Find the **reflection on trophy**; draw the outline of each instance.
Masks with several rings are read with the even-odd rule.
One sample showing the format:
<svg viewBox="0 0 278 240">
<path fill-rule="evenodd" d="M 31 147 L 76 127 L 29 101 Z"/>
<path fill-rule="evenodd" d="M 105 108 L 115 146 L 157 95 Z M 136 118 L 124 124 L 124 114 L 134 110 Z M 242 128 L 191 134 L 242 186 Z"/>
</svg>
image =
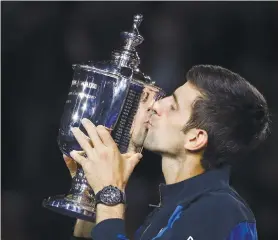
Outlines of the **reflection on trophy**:
<svg viewBox="0 0 278 240">
<path fill-rule="evenodd" d="M 88 118 L 96 125 L 103 125 L 109 130 L 121 153 L 132 151 L 138 152 L 142 151 L 143 143 L 147 133 L 146 122 L 150 116 L 149 110 L 155 101 L 165 96 L 165 93 L 152 82 L 150 78 L 142 73 L 139 69 L 140 60 L 135 49 L 136 46 L 142 43 L 143 38 L 139 33 L 138 28 L 142 20 L 142 15 L 134 16 L 133 26 L 131 31 L 122 33 L 125 43 L 123 49 L 112 52 L 112 60 L 104 62 L 77 64 L 73 65 L 74 73 L 73 79 L 64 110 L 59 131 L 58 142 L 61 152 L 67 155 L 73 150 L 82 151 L 82 150 L 71 132 L 71 127 L 79 127 L 86 135 L 86 132 L 81 123 L 82 118 Z M 79 165 L 76 175 L 73 179 L 71 188 L 68 194 L 48 198 L 43 201 L 43 206 L 59 213 L 73 217 L 89 221 L 95 221 L 95 204 L 94 193 L 88 184 L 83 171 Z"/>
</svg>

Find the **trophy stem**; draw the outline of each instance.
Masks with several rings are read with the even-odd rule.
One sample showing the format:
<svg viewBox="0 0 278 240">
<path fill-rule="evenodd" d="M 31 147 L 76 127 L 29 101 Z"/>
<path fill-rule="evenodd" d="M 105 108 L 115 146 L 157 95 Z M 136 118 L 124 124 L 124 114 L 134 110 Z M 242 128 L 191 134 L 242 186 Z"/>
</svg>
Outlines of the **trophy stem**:
<svg viewBox="0 0 278 240">
<path fill-rule="evenodd" d="M 77 218 L 88 221 L 95 222 L 95 202 L 94 193 L 87 181 L 83 170 L 79 164 L 77 170 L 75 177 L 73 177 L 71 189 L 67 195 L 60 195 L 48 198 L 43 201 L 43 206 L 49 209 L 62 214 L 72 217 Z"/>
</svg>

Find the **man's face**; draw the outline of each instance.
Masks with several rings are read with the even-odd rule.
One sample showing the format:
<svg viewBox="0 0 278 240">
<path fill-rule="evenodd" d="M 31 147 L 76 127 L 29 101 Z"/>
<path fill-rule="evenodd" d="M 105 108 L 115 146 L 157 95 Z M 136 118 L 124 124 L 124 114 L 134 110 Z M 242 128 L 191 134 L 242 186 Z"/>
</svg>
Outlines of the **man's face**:
<svg viewBox="0 0 278 240">
<path fill-rule="evenodd" d="M 148 131 L 146 138 L 144 142 L 144 147 L 149 150 L 159 153 L 163 154 L 177 155 L 182 152 L 184 152 L 184 146 L 186 139 L 186 134 L 182 130 L 185 125 L 189 119 L 191 114 L 192 105 L 196 98 L 196 97 L 200 96 L 200 92 L 193 87 L 189 82 L 187 82 L 177 89 L 175 91 L 172 95 L 164 98 L 158 101 L 153 105 L 153 109 L 156 113 L 151 116 L 149 124 L 147 125 Z"/>
</svg>

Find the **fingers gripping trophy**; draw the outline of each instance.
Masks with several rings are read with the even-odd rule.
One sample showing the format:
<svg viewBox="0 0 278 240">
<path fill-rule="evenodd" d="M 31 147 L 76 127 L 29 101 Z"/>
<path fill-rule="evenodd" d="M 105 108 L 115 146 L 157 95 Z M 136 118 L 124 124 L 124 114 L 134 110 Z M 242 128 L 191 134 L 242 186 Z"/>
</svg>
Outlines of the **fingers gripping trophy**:
<svg viewBox="0 0 278 240">
<path fill-rule="evenodd" d="M 82 64 L 73 64 L 74 73 L 72 82 L 61 121 L 58 138 L 58 144 L 60 149 L 63 154 L 69 157 L 72 150 L 78 151 L 82 154 L 82 150 L 72 133 L 71 127 L 79 127 L 86 135 L 86 131 L 81 123 L 82 118 L 87 118 L 96 125 L 102 125 L 107 128 L 117 145 L 121 153 L 127 155 L 131 152 L 142 152 L 143 144 L 148 129 L 144 127 L 151 114 L 150 110 L 155 101 L 165 96 L 164 91 L 155 85 L 151 79 L 139 70 L 140 59 L 136 51 L 135 47 L 142 43 L 144 39 L 139 33 L 138 28 L 143 19 L 142 15 L 134 15 L 132 30 L 121 34 L 124 40 L 124 45 L 121 49 L 112 52 L 112 60 L 100 62 L 89 62 Z M 84 172 L 81 166 L 77 165 L 76 173 L 73 177 L 71 189 L 68 194 L 50 197 L 43 201 L 43 206 L 56 212 L 76 218 L 93 222 L 95 221 L 95 195 L 88 183 L 85 177 Z"/>
</svg>

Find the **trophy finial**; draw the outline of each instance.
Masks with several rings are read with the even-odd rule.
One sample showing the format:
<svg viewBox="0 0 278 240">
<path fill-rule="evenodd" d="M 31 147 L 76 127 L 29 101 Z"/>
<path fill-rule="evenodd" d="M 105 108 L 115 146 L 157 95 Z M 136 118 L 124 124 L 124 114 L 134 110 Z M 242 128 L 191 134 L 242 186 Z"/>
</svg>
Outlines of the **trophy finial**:
<svg viewBox="0 0 278 240">
<path fill-rule="evenodd" d="M 134 16 L 133 21 L 134 22 L 133 26 L 133 30 L 137 29 L 138 31 L 138 28 L 140 25 L 143 19 L 143 15 L 142 14 L 138 14 Z"/>
<path fill-rule="evenodd" d="M 125 42 L 124 46 L 123 47 L 120 51 L 114 51 L 112 54 L 113 58 L 117 61 L 119 66 L 123 67 L 124 66 L 128 66 L 133 68 L 137 68 L 140 63 L 140 59 L 136 51 L 135 47 L 139 45 L 143 42 L 144 38 L 139 34 L 138 28 L 140 25 L 143 19 L 143 15 L 141 14 L 135 14 L 133 18 L 133 25 L 131 31 L 127 32 L 122 32 L 121 35 Z"/>
</svg>

